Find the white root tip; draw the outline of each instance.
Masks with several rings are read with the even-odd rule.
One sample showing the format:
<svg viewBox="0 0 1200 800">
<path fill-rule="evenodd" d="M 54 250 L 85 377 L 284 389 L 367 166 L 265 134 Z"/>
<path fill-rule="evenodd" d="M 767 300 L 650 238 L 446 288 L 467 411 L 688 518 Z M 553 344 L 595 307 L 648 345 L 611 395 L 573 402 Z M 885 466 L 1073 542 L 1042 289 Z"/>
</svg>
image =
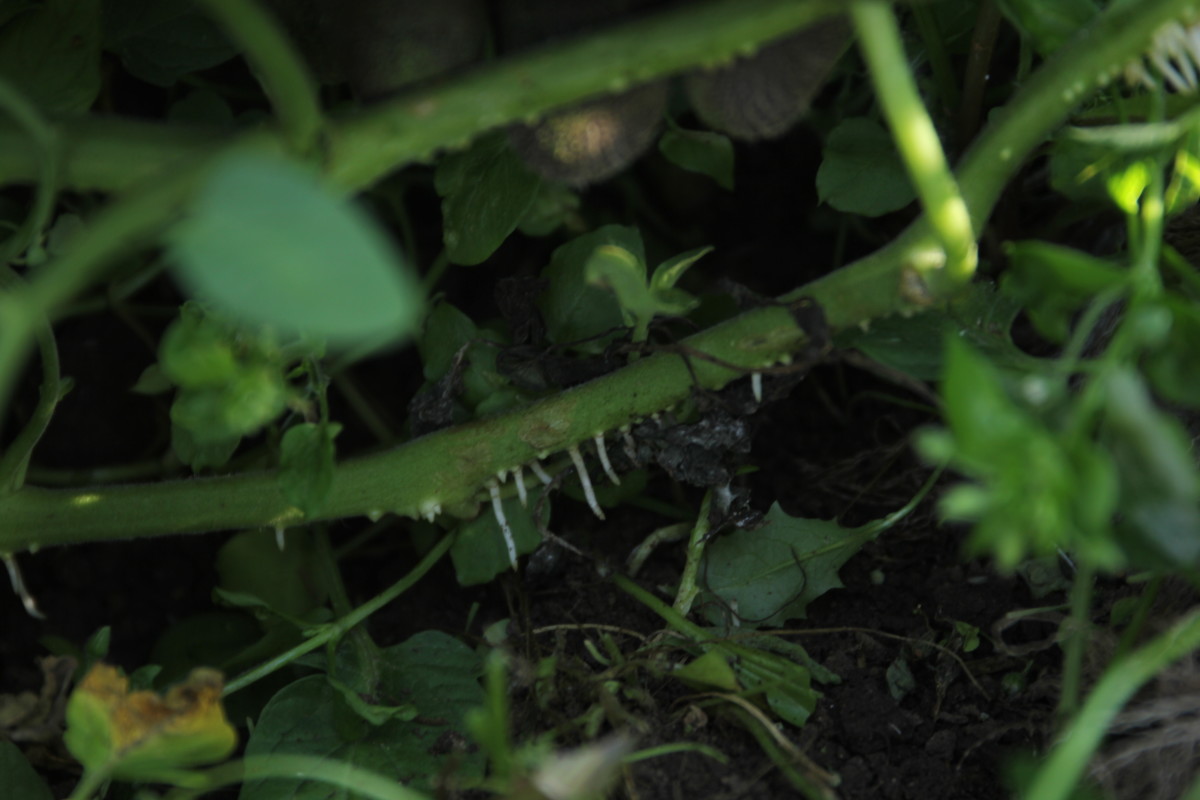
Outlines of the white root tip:
<svg viewBox="0 0 1200 800">
<path fill-rule="evenodd" d="M 426 521 L 431 522 L 442 512 L 442 505 L 438 502 L 431 499 L 420 504 L 419 513 Z"/>
<path fill-rule="evenodd" d="M 583 460 L 577 446 L 572 446 L 567 451 L 578 473 L 587 503 L 598 519 L 604 520 L 605 516 L 596 499 L 590 478 Z"/>
<path fill-rule="evenodd" d="M 282 526 L 275 526 L 275 540 L 279 551 L 284 552 L 286 543 L 285 537 L 286 529 Z"/>
<path fill-rule="evenodd" d="M 718 510 L 723 514 L 728 512 L 731 507 L 734 498 L 729 484 L 727 483 L 723 486 L 716 487 L 714 495 L 718 505 Z"/>
<path fill-rule="evenodd" d="M 621 429 L 623 450 L 633 464 L 638 464 L 636 444 L 630 433 L 630 429 L 626 426 Z"/>
<path fill-rule="evenodd" d="M 520 503 L 523 507 L 527 507 L 527 491 L 524 480 L 523 466 L 518 465 L 512 472 Z"/>
<path fill-rule="evenodd" d="M 758 372 L 753 372 L 751 375 L 751 383 L 752 391 L 755 402 L 761 404 L 762 402 L 762 374 Z"/>
<path fill-rule="evenodd" d="M 534 460 L 529 465 L 531 469 L 534 473 L 544 485 L 549 485 L 554 481 L 541 465 L 540 461 Z"/>
<path fill-rule="evenodd" d="M 606 474 L 614 485 L 620 485 L 620 481 L 618 476 L 613 469 L 607 453 L 603 433 L 594 435 L 593 439 L 598 457 Z"/>
<path fill-rule="evenodd" d="M 19 567 L 14 557 L 10 555 L 4 555 L 3 559 L 7 569 L 13 591 L 20 599 L 27 614 L 36 619 L 45 619 L 44 614 L 39 610 L 35 599 L 25 586 Z"/>
<path fill-rule="evenodd" d="M 501 501 L 498 484 L 494 481 L 489 481 L 487 485 L 495 518 L 501 529 L 510 563 L 515 571 L 518 567 L 516 546 L 512 531 L 508 523 Z"/>
</svg>

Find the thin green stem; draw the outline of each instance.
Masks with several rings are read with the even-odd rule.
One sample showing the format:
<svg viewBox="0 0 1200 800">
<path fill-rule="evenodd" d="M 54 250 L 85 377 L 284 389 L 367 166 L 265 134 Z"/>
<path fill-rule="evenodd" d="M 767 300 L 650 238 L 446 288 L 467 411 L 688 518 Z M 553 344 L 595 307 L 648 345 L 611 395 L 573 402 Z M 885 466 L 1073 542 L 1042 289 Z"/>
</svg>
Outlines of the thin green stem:
<svg viewBox="0 0 1200 800">
<path fill-rule="evenodd" d="M 109 779 L 109 775 L 106 770 L 85 770 L 79 782 L 74 788 L 67 800 L 91 800 Z"/>
<path fill-rule="evenodd" d="M 174 790 L 167 795 L 167 800 L 188 800 L 226 786 L 271 778 L 314 781 L 338 787 L 348 795 L 367 797 L 373 800 L 429 800 L 428 796 L 406 787 L 394 778 L 357 766 L 350 762 L 306 755 L 273 754 L 264 756 L 250 756 L 243 760 L 226 763 L 203 772 L 204 784 L 201 789 L 183 788 Z"/>
<path fill-rule="evenodd" d="M 309 652 L 339 638 L 405 592 L 424 576 L 450 548 L 454 537 L 448 534 L 438 541 L 409 573 L 390 587 L 335 622 L 322 627 L 310 638 L 283 653 L 229 681 L 224 688 L 224 697 L 240 690 L 287 665 Z"/>
<path fill-rule="evenodd" d="M 1092 626 L 1091 607 L 1095 570 L 1084 558 L 1080 563 L 1071 590 L 1071 614 L 1063 625 L 1067 626 L 1065 641 L 1060 642 L 1064 655 L 1058 713 L 1064 718 L 1074 713 L 1078 707 L 1081 688 L 1083 661 Z"/>
<path fill-rule="evenodd" d="M 281 124 L 283 138 L 287 141 L 290 151 L 302 157 L 315 152 L 323 121 L 316 84 L 302 58 L 274 20 L 257 4 L 243 0 L 200 0 L 244 51 L 247 59 L 257 74 Z"/>
<path fill-rule="evenodd" d="M 872 76 L 878 99 L 888 120 L 892 133 L 925 211 L 925 216 L 945 251 L 945 273 L 952 283 L 962 285 L 971 279 L 977 262 L 977 251 L 971 217 L 944 155 L 936 130 L 921 100 L 906 59 L 899 27 L 890 5 L 882 0 L 859 0 L 850 6 L 858 35 L 859 44 Z"/>
<path fill-rule="evenodd" d="M 42 380 L 39 390 L 39 399 L 28 421 L 0 457 L 0 495 L 16 492 L 23 484 L 32 452 L 47 428 L 55 410 L 64 393 L 57 347 L 52 327 L 44 318 L 34 329 L 41 363 Z M 0 288 L 12 288 L 21 284 L 21 279 L 6 266 L 0 264 Z"/>
<path fill-rule="evenodd" d="M 1057 745 L 1038 771 L 1031 785 L 1023 797 L 1027 800 L 1062 800 L 1070 796 L 1078 786 L 1089 760 L 1104 737 L 1113 718 L 1140 687 L 1170 664 L 1200 648 L 1200 610 L 1194 610 L 1161 635 L 1128 656 L 1114 660 L 1091 691 L 1086 703 L 1064 732 Z"/>
<path fill-rule="evenodd" d="M 1142 633 L 1147 620 L 1164 580 L 1164 576 L 1156 573 L 1143 590 L 1135 610 L 1122 633 L 1121 637 L 1113 654 L 1113 658 L 1119 658 L 1129 652 Z"/>
<path fill-rule="evenodd" d="M 6 266 L 34 242 L 47 225 L 52 214 L 59 183 L 60 146 L 57 133 L 35 106 L 6 80 L 0 76 L 0 109 L 7 113 L 28 136 L 34 148 L 33 157 L 37 172 L 37 186 L 32 210 L 18 231 L 0 247 L 0 266 Z"/>
<path fill-rule="evenodd" d="M 705 494 L 693 526 L 687 549 L 685 564 L 673 608 L 684 617 L 689 613 L 692 605 L 700 590 L 697 581 L 710 528 L 709 520 L 712 502 L 713 490 L 709 489 Z"/>
<path fill-rule="evenodd" d="M 959 107 L 957 79 L 946 48 L 946 38 L 942 33 L 932 6 L 918 3 L 911 6 L 911 12 L 916 23 L 944 112 L 948 112 Z"/>
</svg>

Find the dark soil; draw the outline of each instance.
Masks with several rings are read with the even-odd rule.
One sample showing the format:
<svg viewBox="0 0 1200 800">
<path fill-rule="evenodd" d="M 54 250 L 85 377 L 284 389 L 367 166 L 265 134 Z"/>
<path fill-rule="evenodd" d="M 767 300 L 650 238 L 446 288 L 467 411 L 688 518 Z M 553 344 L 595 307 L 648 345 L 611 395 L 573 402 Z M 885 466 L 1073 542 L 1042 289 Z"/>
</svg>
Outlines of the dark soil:
<svg viewBox="0 0 1200 800">
<path fill-rule="evenodd" d="M 1004 798 L 1001 775 L 1007 753 L 1036 750 L 1053 707 L 1057 650 L 1021 659 L 1003 656 L 989 639 L 990 627 L 1008 611 L 1056 601 L 1034 600 L 1021 580 L 1000 578 L 979 562 L 963 560 L 959 531 L 937 525 L 928 506 L 852 558 L 841 573 L 846 588 L 826 593 L 786 635 L 841 678 L 838 683 L 817 686 L 823 696 L 805 728 L 781 730 L 815 765 L 838 776 L 837 796 L 847 798 Z M 556 566 L 482 588 L 461 590 L 445 564 L 369 623 L 379 644 L 393 644 L 422 629 L 437 628 L 478 640 L 487 624 L 510 618 L 508 646 L 527 665 L 553 653 L 560 664 L 553 697 L 540 696 L 532 683 L 514 678 L 515 722 L 519 739 L 558 729 L 565 744 L 580 736 L 571 721 L 599 704 L 602 732 L 615 727 L 637 731 L 639 748 L 687 741 L 709 745 L 729 758 L 724 765 L 694 750 L 645 760 L 626 770 L 623 791 L 634 798 L 764 798 L 799 796 L 749 733 L 726 712 L 665 675 L 665 666 L 688 658 L 672 646 L 639 648 L 635 637 L 614 632 L 613 640 L 629 663 L 618 671 L 599 663 L 584 646 L 585 637 L 598 645 L 605 625 L 652 637 L 665 623 L 603 577 L 649 532 L 671 520 L 626 507 L 601 524 L 579 502 L 556 498 L 554 531 L 586 554 L 559 553 Z M 224 536 L 198 536 L 56 549 L 20 559 L 27 583 L 48 618 L 34 621 L 10 593 L 0 599 L 0 685 L 6 693 L 40 686 L 37 658 L 58 640 L 79 645 L 103 624 L 113 627 L 109 659 L 131 670 L 151 661 L 154 642 L 174 621 L 212 608 L 213 557 Z M 750 419 L 757 431 L 749 460 L 764 467 L 745 484 L 758 508 L 778 500 L 791 513 L 860 523 L 900 507 L 928 476 L 904 444 L 920 415 L 865 398 L 877 381 L 839 365 L 820 368 L 783 400 Z M 394 533 L 344 561 L 343 569 L 354 603 L 367 599 L 408 569 L 414 556 L 399 523 Z M 658 550 L 638 578 L 667 601 L 683 559 L 680 545 Z M 74 780 L 52 743 L 29 753 L 68 791 Z M 698 504 L 700 496 L 659 476 L 649 492 Z M 913 678 L 902 696 L 889 690 L 889 671 L 904 662 Z M 978 648 L 966 653 L 956 621 L 984 632 Z M 618 697 L 602 691 L 602 680 L 616 675 L 627 690 Z M 344 541 L 361 527 L 355 521 L 335 525 L 334 538 Z M 1000 681 L 1007 674 L 1021 674 L 1021 689 L 1007 691 Z M 479 610 L 466 628 L 473 603 Z"/>
</svg>

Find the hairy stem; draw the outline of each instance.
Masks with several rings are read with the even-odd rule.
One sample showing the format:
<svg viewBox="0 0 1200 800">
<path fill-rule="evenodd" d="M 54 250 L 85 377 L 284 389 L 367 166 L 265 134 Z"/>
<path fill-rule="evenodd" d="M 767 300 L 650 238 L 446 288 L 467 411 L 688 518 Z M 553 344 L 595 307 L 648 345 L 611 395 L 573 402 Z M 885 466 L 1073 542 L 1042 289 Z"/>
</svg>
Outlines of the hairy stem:
<svg viewBox="0 0 1200 800">
<path fill-rule="evenodd" d="M 725 361 L 736 369 L 693 357 L 690 372 L 681 355 L 664 353 L 644 358 L 612 374 L 509 413 L 432 434 L 389 451 L 353 459 L 339 465 L 324 517 L 341 517 L 386 510 L 413 517 L 447 511 L 469 515 L 477 506 L 479 488 L 496 474 L 670 407 L 690 395 L 694 378 L 704 388 L 717 389 L 744 373 L 773 364 L 803 345 L 806 337 L 783 307 L 770 307 L 751 312 L 684 341 L 687 347 Z M 27 488 L 0 499 L 0 553 L 56 544 L 256 526 L 285 526 L 303 521 L 277 491 L 274 474 L 263 472 L 218 478 L 65 491 Z M 1127 60 L 1139 57 L 1154 30 L 1189 7 L 1189 0 L 1149 0 L 1115 6 L 1045 64 L 975 143 L 957 172 L 963 199 L 974 225 L 982 225 L 1008 179 L 1027 156 L 1088 93 L 1117 73 Z M 447 105 L 400 101 L 340 125 L 330 171 L 349 186 L 367 182 L 437 142 L 448 142 L 509 118 L 522 92 L 494 87 L 506 100 L 488 101 L 499 117 L 468 117 L 465 85 L 477 91 L 488 82 L 478 75 L 437 94 Z M 817 299 L 834 330 L 900 311 L 911 311 L 937 302 L 958 288 L 958 281 L 937 278 L 942 252 L 927 222 L 919 221 L 887 248 L 791 293 Z M 541 92 L 525 109 L 563 100 L 565 90 L 585 91 L 580 83 L 554 83 L 550 63 L 561 69 L 569 61 L 555 49 L 518 62 L 539 67 L 524 78 L 538 81 Z M 779 31 L 778 17 L 790 8 L 795 22 L 819 6 L 765 1 L 754 7 L 774 11 L 764 18 Z M 97 245 L 113 246 L 119 238 L 146 231 L 96 222 L 90 228 Z M 732 26 L 745 2 L 706 5 L 706 13 L 727 12 Z M 16 360 L 0 329 L 0 375 Z M 380 144 L 382 152 L 353 153 L 345 147 L 351 142 Z M 627 43 L 641 40 L 641 27 L 626 32 L 628 41 L 608 33 L 599 39 Z M 439 131 L 428 138 L 415 122 L 423 112 Z M 651 49 L 666 52 L 675 32 Z M 3 302 L 13 298 L 0 295 L 0 326 L 5 325 Z M 632 54 L 627 62 L 608 60 L 609 66 L 640 63 Z M 747 21 L 729 39 L 747 36 Z M 511 81 L 517 65 L 498 71 Z M 590 54 L 591 40 L 576 46 Z M 692 51 L 693 64 L 705 57 Z M 655 67 L 668 71 L 660 57 Z M 703 38 L 683 39 L 689 46 Z"/>
</svg>

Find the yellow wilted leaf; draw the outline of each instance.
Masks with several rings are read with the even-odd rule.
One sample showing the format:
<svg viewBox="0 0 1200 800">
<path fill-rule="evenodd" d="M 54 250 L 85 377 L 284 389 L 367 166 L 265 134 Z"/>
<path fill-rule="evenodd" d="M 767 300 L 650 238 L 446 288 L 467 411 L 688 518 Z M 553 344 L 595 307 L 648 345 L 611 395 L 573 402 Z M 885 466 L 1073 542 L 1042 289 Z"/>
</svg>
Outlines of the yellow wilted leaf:
<svg viewBox="0 0 1200 800">
<path fill-rule="evenodd" d="M 214 669 L 195 668 L 186 680 L 161 695 L 151 691 L 130 691 L 127 678 L 114 667 L 98 663 L 92 667 L 71 696 L 66 711 L 68 727 L 63 739 L 69 750 L 89 770 L 101 770 L 114 777 L 129 780 L 168 781 L 182 769 L 223 760 L 230 755 L 236 745 L 236 733 L 227 721 L 220 700 L 224 677 Z"/>
</svg>

